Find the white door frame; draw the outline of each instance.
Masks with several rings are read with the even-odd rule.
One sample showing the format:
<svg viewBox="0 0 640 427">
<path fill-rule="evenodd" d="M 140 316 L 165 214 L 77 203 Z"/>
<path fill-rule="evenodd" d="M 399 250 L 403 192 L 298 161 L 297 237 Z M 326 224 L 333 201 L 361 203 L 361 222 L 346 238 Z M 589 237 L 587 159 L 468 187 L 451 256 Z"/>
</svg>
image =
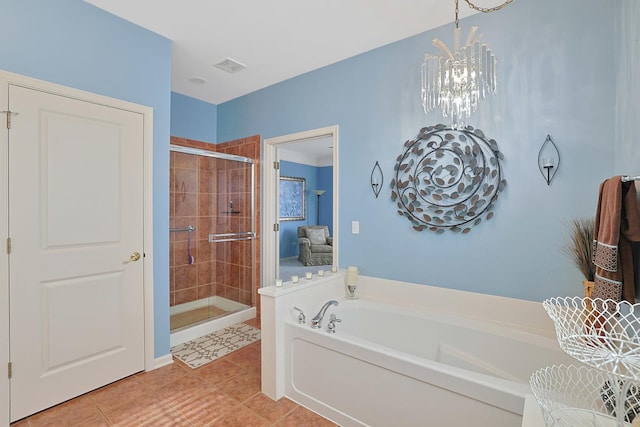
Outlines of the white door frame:
<svg viewBox="0 0 640 427">
<path fill-rule="evenodd" d="M 153 108 L 43 81 L 0 70 L 0 123 L 0 242 L 7 242 L 9 225 L 8 220 L 8 140 L 9 132 L 6 128 L 8 85 L 12 84 L 76 99 L 134 112 L 143 115 L 144 127 L 144 166 L 144 229 L 143 287 L 144 295 L 144 330 L 145 334 L 144 367 L 146 371 L 155 369 L 154 350 L 153 263 L 153 216 L 152 192 L 153 177 L 152 173 L 153 145 Z M 5 370 L 9 362 L 9 285 L 8 256 L 3 256 L 0 266 L 0 425 L 9 425 L 10 382 Z M 19 112 L 15 115 L 12 120 L 19 120 Z"/>
<path fill-rule="evenodd" d="M 334 242 L 338 243 L 333 248 L 334 265 L 338 266 L 339 233 L 338 220 L 338 137 L 338 126 L 337 125 L 266 139 L 264 141 L 264 163 L 262 181 L 263 185 L 262 238 L 262 286 L 269 286 L 274 284 L 275 278 L 276 265 L 279 261 L 279 231 L 274 230 L 274 224 L 278 224 L 280 220 L 277 216 L 278 204 L 277 196 L 278 192 L 276 175 L 273 168 L 274 162 L 279 161 L 277 149 L 283 148 L 288 144 L 321 137 L 331 137 L 333 148 L 333 216 L 332 225 Z"/>
</svg>

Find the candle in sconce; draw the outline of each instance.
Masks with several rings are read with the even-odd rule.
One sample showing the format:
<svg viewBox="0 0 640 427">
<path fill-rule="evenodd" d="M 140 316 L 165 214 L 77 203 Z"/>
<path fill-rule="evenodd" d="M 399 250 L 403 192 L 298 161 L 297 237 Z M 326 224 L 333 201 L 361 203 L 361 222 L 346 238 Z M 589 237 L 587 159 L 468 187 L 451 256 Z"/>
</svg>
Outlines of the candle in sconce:
<svg viewBox="0 0 640 427">
<path fill-rule="evenodd" d="M 546 158 L 544 159 L 543 160 L 543 167 L 553 167 L 553 163 L 552 159 Z"/>
</svg>

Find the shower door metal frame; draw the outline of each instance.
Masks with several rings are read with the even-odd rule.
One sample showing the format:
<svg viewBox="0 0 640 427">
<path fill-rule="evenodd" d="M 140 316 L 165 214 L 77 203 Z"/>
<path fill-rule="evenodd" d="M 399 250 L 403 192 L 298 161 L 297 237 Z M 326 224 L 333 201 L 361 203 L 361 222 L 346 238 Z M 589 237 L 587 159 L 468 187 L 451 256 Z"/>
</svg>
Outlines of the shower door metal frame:
<svg viewBox="0 0 640 427">
<path fill-rule="evenodd" d="M 201 156 L 233 161 L 250 164 L 250 181 L 251 195 L 250 208 L 251 226 L 249 231 L 245 233 L 208 234 L 208 243 L 252 240 L 251 251 L 251 280 L 252 284 L 251 289 L 251 307 L 255 307 L 255 292 L 253 291 L 255 278 L 255 237 L 256 239 L 255 226 L 255 163 L 253 159 L 246 157 L 194 148 L 170 144 L 170 151 Z"/>
</svg>

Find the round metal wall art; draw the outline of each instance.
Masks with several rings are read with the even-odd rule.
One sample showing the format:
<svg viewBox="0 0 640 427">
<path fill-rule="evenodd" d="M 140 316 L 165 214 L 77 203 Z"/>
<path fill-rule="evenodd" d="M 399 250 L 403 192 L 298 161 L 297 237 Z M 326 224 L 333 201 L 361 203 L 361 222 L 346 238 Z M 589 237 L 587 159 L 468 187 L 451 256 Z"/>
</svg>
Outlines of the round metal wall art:
<svg viewBox="0 0 640 427">
<path fill-rule="evenodd" d="M 415 138 L 404 143 L 404 151 L 397 159 L 391 184 L 391 198 L 398 208 L 398 214 L 408 219 L 416 231 L 428 230 L 437 233 L 442 233 L 447 229 L 454 232 L 467 233 L 484 219 L 492 219 L 493 209 L 500 193 L 507 186 L 500 163 L 504 158 L 495 140 L 486 138 L 482 130 L 467 126 L 463 129 L 452 129 L 439 123 L 438 125 L 422 128 Z"/>
</svg>

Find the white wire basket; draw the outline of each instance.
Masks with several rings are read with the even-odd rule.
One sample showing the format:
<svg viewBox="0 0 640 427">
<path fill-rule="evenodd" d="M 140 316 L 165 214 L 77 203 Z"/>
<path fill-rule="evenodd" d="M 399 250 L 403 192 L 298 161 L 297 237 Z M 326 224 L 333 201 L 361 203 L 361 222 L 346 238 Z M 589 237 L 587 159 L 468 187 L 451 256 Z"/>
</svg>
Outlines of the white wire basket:
<svg viewBox="0 0 640 427">
<path fill-rule="evenodd" d="M 640 380 L 640 304 L 630 304 L 626 302 L 578 297 L 555 297 L 544 301 L 543 306 L 554 323 L 557 337 L 560 346 L 566 353 L 582 362 L 625 379 Z"/>
<path fill-rule="evenodd" d="M 640 383 L 632 380 L 621 380 L 616 376 L 588 366 L 561 365 L 547 367 L 534 372 L 530 381 L 531 388 L 542 410 L 543 416 L 547 427 L 605 427 L 640 426 Z"/>
</svg>

